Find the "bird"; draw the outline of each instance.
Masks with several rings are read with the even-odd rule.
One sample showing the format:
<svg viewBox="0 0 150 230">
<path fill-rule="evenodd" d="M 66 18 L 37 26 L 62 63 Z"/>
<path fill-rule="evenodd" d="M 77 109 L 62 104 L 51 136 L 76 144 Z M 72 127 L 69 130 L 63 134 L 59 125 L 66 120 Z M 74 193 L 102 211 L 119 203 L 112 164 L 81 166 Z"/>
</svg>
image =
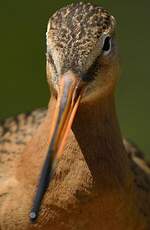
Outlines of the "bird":
<svg viewBox="0 0 150 230">
<path fill-rule="evenodd" d="M 49 19 L 46 36 L 47 44 L 46 58 L 47 80 L 50 88 L 51 96 L 47 109 L 39 109 L 0 121 L 0 230 L 30 230 L 34 229 L 49 230 L 107 230 L 111 229 L 120 230 L 150 230 L 150 165 L 145 161 L 144 156 L 137 146 L 122 136 L 117 116 L 115 102 L 115 93 L 120 74 L 120 65 L 119 54 L 116 36 L 116 20 L 106 8 L 90 3 L 77 2 L 66 6 L 56 11 Z"/>
</svg>

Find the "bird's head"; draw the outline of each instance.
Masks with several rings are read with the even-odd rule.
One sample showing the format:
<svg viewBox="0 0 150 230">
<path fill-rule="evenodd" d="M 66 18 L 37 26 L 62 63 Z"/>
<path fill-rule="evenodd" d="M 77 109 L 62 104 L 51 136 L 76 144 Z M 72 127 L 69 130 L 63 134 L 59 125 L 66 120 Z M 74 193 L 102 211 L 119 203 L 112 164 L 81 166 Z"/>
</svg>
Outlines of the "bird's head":
<svg viewBox="0 0 150 230">
<path fill-rule="evenodd" d="M 78 108 L 83 102 L 87 103 L 91 100 L 100 99 L 113 92 L 118 76 L 118 57 L 115 36 L 115 19 L 108 11 L 101 7 L 92 5 L 92 4 L 77 3 L 70 5 L 59 10 L 50 18 L 47 31 L 47 78 L 51 89 L 51 93 L 56 102 L 52 117 L 51 118 L 50 142 L 47 157 L 44 164 L 38 189 L 31 214 L 31 219 L 36 218 L 36 213 L 39 209 L 39 205 L 47 187 L 52 174 L 55 162 L 60 157 L 72 124 Z"/>
<path fill-rule="evenodd" d="M 109 93 L 114 89 L 118 75 L 118 57 L 116 40 L 115 35 L 115 27 L 116 23 L 114 18 L 108 11 L 101 7 L 90 4 L 79 3 L 77 4 L 73 4 L 63 8 L 56 12 L 49 20 L 47 32 L 47 73 L 48 81 L 51 87 L 51 91 L 56 95 L 58 95 L 60 86 L 62 81 L 70 81 L 74 80 L 74 84 L 78 84 L 83 90 L 82 95 L 82 100 L 86 99 L 90 100 L 97 95 L 101 97 Z"/>
</svg>

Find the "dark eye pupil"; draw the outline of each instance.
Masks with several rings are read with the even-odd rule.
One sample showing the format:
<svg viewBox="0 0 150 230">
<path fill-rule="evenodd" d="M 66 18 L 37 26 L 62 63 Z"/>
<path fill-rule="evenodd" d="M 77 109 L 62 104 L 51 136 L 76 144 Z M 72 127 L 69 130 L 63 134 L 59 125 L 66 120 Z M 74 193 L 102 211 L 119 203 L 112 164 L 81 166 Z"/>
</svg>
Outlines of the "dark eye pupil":
<svg viewBox="0 0 150 230">
<path fill-rule="evenodd" d="M 109 51 L 111 45 L 110 44 L 110 37 L 106 37 L 104 43 L 103 47 L 103 51 Z"/>
</svg>

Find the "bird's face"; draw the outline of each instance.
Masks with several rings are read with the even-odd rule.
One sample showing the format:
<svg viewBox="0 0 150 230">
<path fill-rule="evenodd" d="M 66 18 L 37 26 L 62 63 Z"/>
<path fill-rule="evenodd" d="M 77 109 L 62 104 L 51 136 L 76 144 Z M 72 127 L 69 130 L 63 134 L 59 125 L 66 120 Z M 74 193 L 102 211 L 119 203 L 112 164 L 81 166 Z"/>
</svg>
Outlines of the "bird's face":
<svg viewBox="0 0 150 230">
<path fill-rule="evenodd" d="M 47 163 L 45 162 L 42 175 L 47 175 L 46 170 L 49 170 L 49 177 L 51 176 L 54 162 L 60 157 L 76 113 L 79 105 L 88 101 L 97 99 L 98 100 L 110 93 L 114 89 L 118 75 L 118 59 L 115 35 L 115 21 L 114 17 L 110 15 L 108 11 L 100 7 L 89 4 L 79 3 L 68 6 L 57 11 L 49 20 L 47 32 L 47 76 L 51 91 L 56 100 L 56 104 L 54 110 L 53 117 L 51 117 L 50 143 L 48 153 L 50 162 L 48 162 L 49 168 L 46 169 Z M 43 177 L 40 181 L 44 181 Z M 42 184 L 38 186 L 43 186 Z"/>
<path fill-rule="evenodd" d="M 56 111 L 54 118 L 52 136 L 57 133 L 58 139 L 54 138 L 57 144 L 57 150 L 61 152 L 78 107 L 84 101 L 88 102 L 90 100 L 99 99 L 110 93 L 114 90 L 118 76 L 118 57 L 115 36 L 115 21 L 114 17 L 110 15 L 108 11 L 100 7 L 91 5 L 92 4 L 77 3 L 79 4 L 73 4 L 58 11 L 50 18 L 47 31 L 47 76 L 51 89 L 53 95 L 57 98 Z"/>
</svg>

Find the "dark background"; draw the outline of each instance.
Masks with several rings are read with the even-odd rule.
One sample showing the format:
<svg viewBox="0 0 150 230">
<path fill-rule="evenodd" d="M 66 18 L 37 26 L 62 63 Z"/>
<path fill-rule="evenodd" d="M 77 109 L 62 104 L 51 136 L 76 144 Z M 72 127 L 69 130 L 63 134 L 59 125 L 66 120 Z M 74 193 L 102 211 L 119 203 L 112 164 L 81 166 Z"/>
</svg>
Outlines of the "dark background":
<svg viewBox="0 0 150 230">
<path fill-rule="evenodd" d="M 30 0 L 23 1 L 17 0 L 1 0 L 0 9 L 0 118 L 4 118 L 21 112 L 30 111 L 35 108 L 40 107 L 47 106 L 49 98 L 49 93 L 46 80 L 45 67 L 45 37 L 47 22 L 51 14 L 57 9 L 73 1 Z M 100 0 L 102 1 L 92 1 L 109 9 L 116 18 L 118 23 L 118 38 L 120 49 L 120 53 L 122 65 L 122 75 L 117 94 L 117 108 L 123 134 L 128 137 L 140 146 L 140 148 L 146 152 L 148 157 L 150 147 L 149 138 L 150 124 L 149 120 L 150 116 L 150 92 L 149 88 L 150 80 L 150 25 L 150 1 L 146 0 L 140 1 Z"/>
</svg>

